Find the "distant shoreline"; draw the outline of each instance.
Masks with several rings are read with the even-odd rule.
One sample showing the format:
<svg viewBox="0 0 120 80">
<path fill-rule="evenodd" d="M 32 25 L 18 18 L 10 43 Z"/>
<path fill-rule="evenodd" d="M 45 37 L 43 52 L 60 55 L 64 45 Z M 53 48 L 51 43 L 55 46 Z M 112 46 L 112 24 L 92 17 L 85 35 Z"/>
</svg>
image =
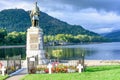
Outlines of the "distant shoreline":
<svg viewBox="0 0 120 80">
<path fill-rule="evenodd" d="M 120 65 L 120 60 L 85 60 L 84 63 L 85 66 L 102 66 L 115 65 Z M 68 60 L 68 63 L 67 64 L 71 64 L 73 63 L 74 66 L 74 63 L 77 64 L 78 60 Z M 0 60 L 1 61 L 3 65 L 7 66 L 7 60 Z M 26 60 L 22 60 L 22 66 L 24 66 L 24 61 Z M 63 63 L 61 64 L 67 65 L 66 64 L 65 62 L 65 64 Z"/>
<path fill-rule="evenodd" d="M 92 42 L 90 43 L 74 43 L 63 45 L 56 45 L 59 46 L 66 46 L 73 45 L 77 45 L 90 44 L 95 44 L 108 43 L 119 43 L 117 42 Z M 2 45 L 1 44 L 0 49 L 3 48 L 15 48 L 26 47 L 26 45 Z M 46 46 L 52 46 L 50 45 L 43 45 Z M 54 46 L 56 46 L 55 44 Z"/>
<path fill-rule="evenodd" d="M 109 65 L 120 65 L 120 60 L 85 60 L 85 65 L 88 66 L 96 66 Z"/>
<path fill-rule="evenodd" d="M 4 46 L 0 46 L 0 49 L 5 48 L 16 48 L 25 47 L 27 45 L 14 45 L 6 46 L 8 45 Z"/>
</svg>

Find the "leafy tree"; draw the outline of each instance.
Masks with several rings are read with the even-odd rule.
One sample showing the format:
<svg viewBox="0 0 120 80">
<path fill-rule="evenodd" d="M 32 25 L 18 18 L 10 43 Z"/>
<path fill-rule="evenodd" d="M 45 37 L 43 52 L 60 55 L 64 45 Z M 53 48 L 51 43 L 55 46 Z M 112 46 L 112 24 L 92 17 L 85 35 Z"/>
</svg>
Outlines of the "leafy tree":
<svg viewBox="0 0 120 80">
<path fill-rule="evenodd" d="M 66 36 L 66 42 L 74 42 L 74 40 L 75 40 L 73 35 L 69 34 L 64 35 Z"/>
<path fill-rule="evenodd" d="M 50 36 L 45 36 L 47 40 L 44 41 L 46 41 L 46 44 L 48 40 L 48 42 L 54 41 L 58 41 L 59 43 L 64 42 L 78 43 L 85 42 L 104 42 L 109 41 L 109 40 L 105 38 L 100 36 L 96 36 L 84 35 L 80 35 L 74 36 L 70 34 L 57 34 L 56 36 L 52 36 L 48 35 Z"/>
<path fill-rule="evenodd" d="M 57 58 L 58 62 L 59 60 L 59 59 L 62 55 L 63 50 L 62 52 L 62 50 L 53 50 L 52 53 L 53 56 Z"/>
<path fill-rule="evenodd" d="M 6 44 L 25 44 L 26 40 L 26 33 L 24 32 L 19 32 L 13 31 L 15 32 L 8 33 L 8 35 L 6 37 Z"/>
<path fill-rule="evenodd" d="M 7 33 L 6 29 L 0 29 L 0 44 L 3 44 L 1 45 L 5 44 L 5 37 L 7 34 Z"/>
<path fill-rule="evenodd" d="M 58 34 L 55 36 L 55 40 L 61 42 L 67 42 L 67 36 L 66 38 L 65 34 Z"/>
</svg>

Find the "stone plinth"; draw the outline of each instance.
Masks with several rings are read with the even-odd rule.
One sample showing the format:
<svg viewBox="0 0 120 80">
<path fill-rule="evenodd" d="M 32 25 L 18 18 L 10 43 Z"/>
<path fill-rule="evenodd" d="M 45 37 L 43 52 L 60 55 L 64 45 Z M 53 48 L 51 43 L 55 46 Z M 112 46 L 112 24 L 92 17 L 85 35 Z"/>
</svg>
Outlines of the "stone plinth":
<svg viewBox="0 0 120 80">
<path fill-rule="evenodd" d="M 26 57 L 38 56 L 38 63 L 41 64 L 45 64 L 46 62 L 45 53 L 43 45 L 43 32 L 41 28 L 37 27 L 30 27 L 27 31 L 27 39 L 26 52 Z"/>
</svg>

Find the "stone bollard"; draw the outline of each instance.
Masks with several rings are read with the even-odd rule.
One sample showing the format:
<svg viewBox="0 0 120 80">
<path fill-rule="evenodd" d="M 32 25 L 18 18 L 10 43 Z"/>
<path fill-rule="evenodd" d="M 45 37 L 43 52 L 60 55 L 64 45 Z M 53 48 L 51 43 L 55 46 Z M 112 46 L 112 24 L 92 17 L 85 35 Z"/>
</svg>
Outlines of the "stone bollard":
<svg viewBox="0 0 120 80">
<path fill-rule="evenodd" d="M 76 67 L 79 69 L 79 73 L 83 72 L 82 71 L 83 66 L 80 64 Z"/>
</svg>

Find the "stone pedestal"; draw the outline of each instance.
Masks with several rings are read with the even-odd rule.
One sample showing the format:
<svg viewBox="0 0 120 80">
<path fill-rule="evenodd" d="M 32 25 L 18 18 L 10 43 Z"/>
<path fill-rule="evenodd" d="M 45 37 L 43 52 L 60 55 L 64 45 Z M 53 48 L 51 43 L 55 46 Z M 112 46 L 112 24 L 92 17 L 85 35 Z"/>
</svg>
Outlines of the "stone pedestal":
<svg viewBox="0 0 120 80">
<path fill-rule="evenodd" d="M 26 52 L 26 57 L 38 56 L 38 63 L 41 64 L 45 64 L 46 62 L 45 53 L 43 43 L 43 32 L 41 28 L 37 27 L 30 27 L 27 31 L 27 39 Z"/>
</svg>

